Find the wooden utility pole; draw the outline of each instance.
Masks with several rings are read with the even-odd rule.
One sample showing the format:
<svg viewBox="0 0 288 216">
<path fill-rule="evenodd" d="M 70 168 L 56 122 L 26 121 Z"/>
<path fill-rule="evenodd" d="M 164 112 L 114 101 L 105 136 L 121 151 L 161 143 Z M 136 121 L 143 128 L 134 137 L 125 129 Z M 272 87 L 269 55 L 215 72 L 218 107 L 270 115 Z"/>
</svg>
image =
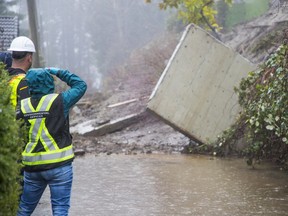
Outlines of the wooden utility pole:
<svg viewBox="0 0 288 216">
<path fill-rule="evenodd" d="M 38 24 L 37 19 L 38 21 L 37 13 L 37 9 L 35 0 L 27 0 L 27 4 L 29 21 L 30 31 L 31 35 L 31 39 L 35 45 L 36 53 L 33 54 L 33 67 L 41 67 L 40 64 L 40 51 L 38 43 Z"/>
</svg>

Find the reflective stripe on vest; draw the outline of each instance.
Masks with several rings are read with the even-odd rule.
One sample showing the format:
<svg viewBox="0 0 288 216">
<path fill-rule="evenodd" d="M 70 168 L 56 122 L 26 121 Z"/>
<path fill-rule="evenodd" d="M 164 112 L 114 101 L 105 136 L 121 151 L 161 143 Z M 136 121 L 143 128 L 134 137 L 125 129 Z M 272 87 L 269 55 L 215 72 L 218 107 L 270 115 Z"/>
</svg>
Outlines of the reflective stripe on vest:
<svg viewBox="0 0 288 216">
<path fill-rule="evenodd" d="M 31 124 L 29 132 L 29 141 L 26 146 L 25 150 L 22 153 L 23 164 L 28 165 L 38 165 L 54 163 L 61 162 L 69 159 L 74 157 L 73 150 L 71 145 L 60 150 L 54 139 L 50 134 L 45 124 L 45 114 L 49 113 L 51 107 L 58 94 L 50 94 L 42 97 L 35 110 L 31 103 L 31 98 L 27 98 L 21 101 L 21 109 L 24 115 L 28 116 L 28 120 Z M 40 152 L 32 153 L 39 141 L 40 140 L 46 152 Z"/>
<path fill-rule="evenodd" d="M 25 76 L 25 74 L 19 74 L 14 76 L 10 79 L 9 83 L 12 88 L 11 94 L 10 97 L 11 104 L 16 108 L 18 96 L 17 93 L 18 86 L 20 82 Z"/>
</svg>

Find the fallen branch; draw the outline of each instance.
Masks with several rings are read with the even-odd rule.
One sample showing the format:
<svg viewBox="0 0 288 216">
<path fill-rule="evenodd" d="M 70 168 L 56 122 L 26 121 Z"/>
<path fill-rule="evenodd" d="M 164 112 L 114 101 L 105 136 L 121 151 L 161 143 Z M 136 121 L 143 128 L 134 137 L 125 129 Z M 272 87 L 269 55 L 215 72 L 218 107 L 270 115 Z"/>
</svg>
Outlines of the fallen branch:
<svg viewBox="0 0 288 216">
<path fill-rule="evenodd" d="M 130 99 L 132 100 L 128 100 L 114 104 L 110 105 L 108 105 L 108 108 L 111 108 L 123 105 L 131 103 L 138 101 L 138 99 Z"/>
</svg>

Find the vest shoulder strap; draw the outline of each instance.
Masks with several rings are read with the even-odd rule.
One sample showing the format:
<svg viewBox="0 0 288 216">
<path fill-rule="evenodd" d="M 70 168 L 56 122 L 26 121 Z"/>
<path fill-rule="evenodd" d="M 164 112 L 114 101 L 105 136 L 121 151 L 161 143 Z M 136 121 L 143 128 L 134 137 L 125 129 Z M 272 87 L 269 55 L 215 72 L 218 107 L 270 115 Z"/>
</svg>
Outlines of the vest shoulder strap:
<svg viewBox="0 0 288 216">
<path fill-rule="evenodd" d="M 11 103 L 13 106 L 15 108 L 17 104 L 17 100 L 18 96 L 17 92 L 18 86 L 20 82 L 25 76 L 25 74 L 17 74 L 19 75 L 12 76 L 10 80 L 9 79 L 9 84 L 11 87 L 12 88 L 10 98 Z"/>
</svg>

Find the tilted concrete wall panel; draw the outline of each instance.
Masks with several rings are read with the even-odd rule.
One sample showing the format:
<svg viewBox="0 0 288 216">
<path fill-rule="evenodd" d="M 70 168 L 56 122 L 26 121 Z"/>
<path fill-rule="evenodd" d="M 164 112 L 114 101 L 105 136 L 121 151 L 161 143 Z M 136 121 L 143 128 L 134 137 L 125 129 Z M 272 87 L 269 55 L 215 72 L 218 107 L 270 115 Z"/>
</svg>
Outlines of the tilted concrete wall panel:
<svg viewBox="0 0 288 216">
<path fill-rule="evenodd" d="M 148 105 L 148 109 L 160 117 L 169 124 L 184 134 L 197 141 L 204 143 L 215 140 L 219 134 L 233 123 L 240 110 L 238 103 L 238 98 L 234 91 L 234 87 L 240 83 L 241 78 L 247 76 L 248 72 L 253 70 L 257 67 L 200 28 L 194 25 L 189 25 L 183 35 L 182 38 L 169 61 L 150 98 Z"/>
</svg>

